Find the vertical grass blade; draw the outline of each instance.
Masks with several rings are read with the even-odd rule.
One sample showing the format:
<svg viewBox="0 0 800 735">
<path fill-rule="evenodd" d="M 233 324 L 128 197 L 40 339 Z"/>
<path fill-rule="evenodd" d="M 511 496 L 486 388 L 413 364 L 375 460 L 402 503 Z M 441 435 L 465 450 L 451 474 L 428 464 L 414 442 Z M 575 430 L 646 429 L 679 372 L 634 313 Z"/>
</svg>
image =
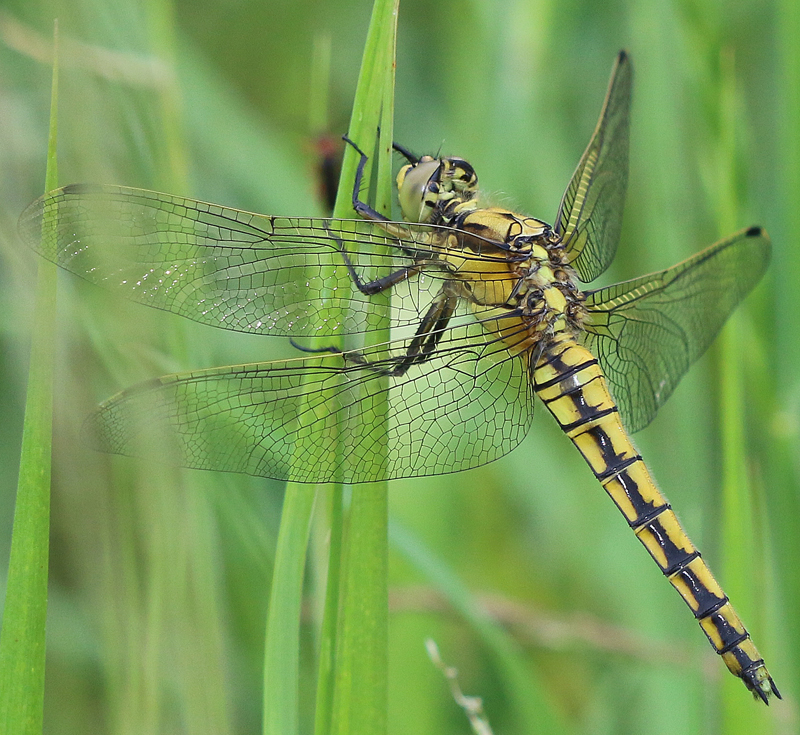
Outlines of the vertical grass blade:
<svg viewBox="0 0 800 735">
<path fill-rule="evenodd" d="M 381 733 L 386 731 L 388 612 L 388 483 L 384 482 L 354 486 L 347 526 L 347 541 L 343 563 L 344 590 L 338 680 L 340 697 L 338 733 L 360 732 Z M 383 64 L 378 65 L 387 73 L 382 108 L 375 210 L 385 214 L 390 213 L 391 193 L 391 150 L 394 74 L 394 32 Z M 371 408 L 374 422 L 382 437 L 374 444 L 373 453 L 378 455 L 376 464 L 386 468 L 388 443 L 386 438 L 389 406 L 388 398 L 389 377 L 382 376 L 375 379 L 374 395 Z M 385 318 L 385 326 L 370 333 L 365 340 L 368 347 L 389 341 L 388 315 L 390 306 L 389 291 L 371 296 L 376 315 L 382 313 Z"/>
<path fill-rule="evenodd" d="M 312 54 L 311 76 L 309 86 L 309 129 L 312 135 L 317 135 L 328 132 L 329 126 L 329 115 L 331 71 L 331 37 L 329 33 L 318 33 L 314 35 Z"/>
<path fill-rule="evenodd" d="M 265 646 L 263 735 L 293 735 L 298 732 L 299 674 L 299 639 L 303 582 L 307 547 L 316 486 L 289 483 L 286 490 L 281 517 L 270 598 Z"/>
<path fill-rule="evenodd" d="M 181 96 L 173 77 L 171 83 L 159 87 L 159 99 L 161 111 L 161 129 L 165 159 L 157 169 L 160 180 L 158 184 L 163 190 L 182 194 L 189 190 L 189 158 L 186 145 L 186 136 L 182 119 Z M 172 2 L 151 0 L 148 4 L 148 15 L 149 33 L 153 47 L 161 59 L 167 62 L 171 69 L 176 68 L 176 37 L 175 10 Z"/>
<path fill-rule="evenodd" d="M 375 735 L 386 732 L 388 595 L 387 589 L 388 545 L 388 504 L 386 482 L 353 488 L 340 574 L 342 591 L 331 732 L 347 735 L 354 732 Z M 374 152 L 379 123 L 381 127 L 375 209 L 386 213 L 390 212 L 391 192 L 391 151 L 396 33 L 399 0 L 376 0 L 368 33 L 348 136 L 368 153 Z M 338 216 L 352 216 L 350 194 L 358 157 L 351 147 L 346 153 L 340 187 L 334 212 Z M 386 452 L 387 393 L 372 390 L 377 396 L 372 407 L 376 429 L 384 439 L 377 438 L 373 446 L 376 453 Z M 370 335 L 368 343 L 377 344 L 388 339 L 388 327 Z M 388 293 L 383 301 L 384 312 L 388 314 Z"/>
<path fill-rule="evenodd" d="M 330 491 L 327 517 L 330 523 L 330 538 L 328 555 L 329 565 L 326 583 L 325 597 L 319 646 L 315 719 L 315 735 L 326 735 L 331 732 L 336 664 L 336 651 L 339 615 L 341 557 L 342 553 L 343 503 L 342 485 L 336 485 Z"/>
<path fill-rule="evenodd" d="M 2 630 L 0 634 L 0 732 L 18 735 L 37 735 L 42 732 L 44 688 L 49 539 L 53 384 L 55 333 L 57 269 L 53 263 L 39 258 L 35 306 L 18 484 Z M 58 25 L 54 28 L 54 57 L 47 167 L 45 191 L 57 188 Z M 53 225 L 45 219 L 43 228 Z"/>
<path fill-rule="evenodd" d="M 263 735 L 296 735 L 299 725 L 300 627 L 305 564 L 316 491 L 314 486 L 289 482 L 286 487 L 279 531 L 268 612 L 265 642 L 263 703 Z M 331 596 L 330 583 L 338 581 L 329 577 L 328 594 L 321 638 L 320 669 L 317 697 L 317 723 L 329 720 L 332 691 L 330 676 L 336 635 L 338 588 Z M 313 135 L 327 128 L 327 89 L 330 73 L 330 40 L 317 37 L 312 62 L 312 88 L 310 93 L 309 126 Z M 296 447 L 296 461 L 302 461 L 302 443 Z M 334 492 L 334 496 L 341 498 L 341 493 Z M 332 277 L 332 265 L 327 276 Z"/>
<path fill-rule="evenodd" d="M 341 522 L 332 529 L 331 560 L 321 646 L 316 732 L 329 732 L 334 718 L 334 702 L 338 703 L 337 724 L 349 721 L 352 712 L 374 732 L 385 731 L 386 687 L 386 526 L 387 508 L 385 484 L 381 491 L 373 487 L 354 491 L 350 517 L 349 545 L 345 563 L 339 564 L 338 550 L 341 546 Z M 268 620 L 265 652 L 264 735 L 293 735 L 297 730 L 299 658 L 299 618 L 305 556 L 314 497 L 313 488 L 289 483 L 282 515 Z M 397 5 L 376 3 L 366 45 L 349 134 L 369 151 L 373 150 L 379 122 L 387 121 L 389 143 L 382 148 L 382 159 L 390 157 L 394 45 Z M 353 149 L 348 149 L 334 215 L 353 216 L 350 198 L 358 159 Z M 375 206 L 387 210 L 392 197 L 390 178 Z M 346 584 L 341 618 L 338 609 L 341 575 Z M 334 502 L 341 503 L 341 493 L 334 489 Z M 385 342 L 389 333 L 378 335 Z M 341 651 L 333 651 L 341 640 Z"/>
<path fill-rule="evenodd" d="M 317 685 L 314 720 L 314 731 L 316 735 L 326 735 L 330 732 L 333 707 L 335 660 L 339 615 L 341 552 L 343 529 L 343 487 L 340 483 L 329 486 L 319 497 L 324 498 L 325 508 L 321 516 L 328 525 L 329 531 L 327 545 L 328 571 L 326 577 L 317 662 Z M 312 135 L 326 134 L 329 129 L 329 89 L 331 81 L 331 35 L 316 33 L 314 43 L 311 78 L 309 128 Z"/>
</svg>

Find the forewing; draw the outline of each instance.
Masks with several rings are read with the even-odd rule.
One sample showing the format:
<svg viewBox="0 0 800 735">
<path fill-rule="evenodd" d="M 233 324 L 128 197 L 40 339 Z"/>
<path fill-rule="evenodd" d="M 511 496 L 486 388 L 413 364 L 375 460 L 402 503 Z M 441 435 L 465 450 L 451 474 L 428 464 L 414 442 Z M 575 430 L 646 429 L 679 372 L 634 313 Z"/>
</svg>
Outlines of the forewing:
<svg viewBox="0 0 800 735">
<path fill-rule="evenodd" d="M 590 282 L 607 269 L 613 259 L 620 233 L 627 184 L 629 145 L 629 123 L 632 83 L 632 65 L 626 52 L 622 51 L 618 55 L 612 74 L 608 90 L 597 126 L 564 194 L 556 218 L 555 231 L 562 236 L 569 260 L 583 282 Z"/>
<path fill-rule="evenodd" d="M 165 459 L 187 467 L 235 472 L 301 482 L 339 481 L 349 483 L 454 472 L 490 462 L 515 448 L 527 431 L 532 413 L 532 398 L 524 356 L 512 356 L 475 321 L 446 329 L 433 358 L 398 377 L 380 375 L 376 369 L 393 367 L 409 341 L 394 343 L 391 356 L 380 346 L 360 354 L 372 364 L 367 368 L 337 355 L 221 368 L 158 378 L 129 389 L 106 401 L 90 419 L 88 428 L 100 450 L 121 454 Z M 382 399 L 387 398 L 388 420 L 385 435 L 376 421 Z M 378 459 L 386 452 L 386 466 Z"/>
<path fill-rule="evenodd" d="M 29 245 L 61 267 L 137 302 L 170 311 L 211 326 L 256 334 L 329 336 L 367 332 L 382 325 L 369 298 L 354 289 L 340 250 L 345 249 L 362 281 L 378 279 L 434 254 L 430 248 L 453 232 L 425 225 L 391 225 L 395 231 L 391 236 L 384 225 L 368 221 L 266 216 L 150 191 L 114 186 L 74 185 L 53 191 L 33 203 L 22 215 L 18 228 Z M 424 270 L 428 277 L 410 288 L 412 298 L 392 310 L 393 326 L 415 324 L 430 299 L 429 283 L 446 275 L 439 264 L 430 261 Z M 479 264 L 479 253 L 470 253 L 474 263 Z M 469 272 L 469 261 L 462 270 Z"/>
<path fill-rule="evenodd" d="M 646 426 L 673 391 L 681 377 L 689 367 L 708 347 L 736 305 L 759 281 L 769 261 L 771 245 L 767 234 L 759 228 L 751 228 L 713 245 L 689 259 L 667 270 L 588 293 L 586 303 L 589 312 L 585 324 L 584 344 L 596 355 L 604 371 L 627 428 L 636 431 Z"/>
</svg>

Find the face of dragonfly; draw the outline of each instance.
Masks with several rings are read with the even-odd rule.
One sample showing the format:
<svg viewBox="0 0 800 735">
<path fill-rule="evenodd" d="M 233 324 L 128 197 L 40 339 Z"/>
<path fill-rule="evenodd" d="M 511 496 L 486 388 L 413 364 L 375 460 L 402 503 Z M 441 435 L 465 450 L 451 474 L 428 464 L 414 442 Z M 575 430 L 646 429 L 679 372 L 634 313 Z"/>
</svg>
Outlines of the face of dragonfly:
<svg viewBox="0 0 800 735">
<path fill-rule="evenodd" d="M 406 221 L 437 224 L 442 221 L 445 210 L 450 211 L 455 207 L 465 205 L 473 201 L 477 194 L 478 180 L 472 165 L 463 159 L 454 157 L 438 159 L 428 156 L 423 156 L 417 161 L 402 167 L 397 177 L 398 195 L 403 217 Z"/>
</svg>

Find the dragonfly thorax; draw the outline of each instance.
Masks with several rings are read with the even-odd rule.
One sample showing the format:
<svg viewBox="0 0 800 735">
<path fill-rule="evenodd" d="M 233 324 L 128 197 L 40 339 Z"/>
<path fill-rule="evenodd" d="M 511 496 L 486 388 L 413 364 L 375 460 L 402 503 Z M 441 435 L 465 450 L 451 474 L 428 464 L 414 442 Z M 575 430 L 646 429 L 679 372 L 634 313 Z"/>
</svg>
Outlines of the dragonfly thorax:
<svg viewBox="0 0 800 735">
<path fill-rule="evenodd" d="M 530 334 L 545 337 L 565 332 L 576 333 L 580 330 L 585 316 L 584 295 L 578 287 L 571 269 L 558 261 L 545 263 L 534 259 L 531 270 L 519 282 L 519 305 Z"/>
<path fill-rule="evenodd" d="M 583 307 L 584 296 L 578 287 L 574 270 L 568 265 L 561 238 L 547 222 L 496 207 L 478 208 L 478 178 L 471 164 L 462 158 L 424 156 L 400 169 L 397 178 L 398 194 L 403 217 L 408 221 L 449 226 L 477 238 L 466 238 L 444 257 L 456 277 L 460 279 L 468 300 L 478 307 L 503 305 L 516 307 L 532 341 L 563 331 L 580 331 L 585 311 Z M 458 253 L 464 248 L 477 253 L 483 252 L 490 256 L 483 266 L 477 267 L 474 260 L 465 268 Z M 493 252 L 491 242 L 502 244 Z"/>
<path fill-rule="evenodd" d="M 484 307 L 500 307 L 508 309 L 501 332 L 509 332 L 510 338 L 503 337 L 515 351 L 529 348 L 543 340 L 562 332 L 576 334 L 580 331 L 585 313 L 584 296 L 578 285 L 576 273 L 569 265 L 561 238 L 546 222 L 501 208 L 491 207 L 464 211 L 452 221 L 455 229 L 470 236 L 458 240 L 462 248 L 449 251 L 446 258 L 451 266 L 453 275 L 463 280 L 467 300 L 473 304 L 479 314 Z M 484 260 L 471 258 L 461 263 L 458 256 L 464 252 L 483 254 Z M 521 334 L 528 335 L 520 342 Z"/>
<path fill-rule="evenodd" d="M 531 244 L 530 257 L 525 263 L 516 289 L 515 300 L 530 335 L 535 338 L 551 337 L 564 332 L 577 333 L 581 328 L 585 313 L 584 302 L 586 297 L 578 286 L 575 271 L 567 264 L 560 238 L 548 228 L 548 235 Z"/>
<path fill-rule="evenodd" d="M 477 194 L 477 177 L 471 164 L 461 158 L 451 157 L 436 159 L 430 156 L 422 156 L 419 160 L 402 167 L 397 176 L 398 195 L 402 213 L 406 221 L 435 224 L 450 224 L 455 216 L 477 206 L 475 199 Z"/>
</svg>

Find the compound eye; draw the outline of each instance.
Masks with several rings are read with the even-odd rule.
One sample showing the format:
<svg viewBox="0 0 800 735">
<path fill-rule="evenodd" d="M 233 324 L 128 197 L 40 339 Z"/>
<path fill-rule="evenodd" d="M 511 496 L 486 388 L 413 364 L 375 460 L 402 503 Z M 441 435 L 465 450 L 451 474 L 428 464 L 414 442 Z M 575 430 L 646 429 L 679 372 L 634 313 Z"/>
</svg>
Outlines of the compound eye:
<svg viewBox="0 0 800 735">
<path fill-rule="evenodd" d="M 400 170 L 397 177 L 399 201 L 404 220 L 414 222 L 425 222 L 431 213 L 431 208 L 426 202 L 432 195 L 429 185 L 434 177 L 438 177 L 440 161 L 428 159 L 418 163 L 405 166 Z"/>
</svg>

